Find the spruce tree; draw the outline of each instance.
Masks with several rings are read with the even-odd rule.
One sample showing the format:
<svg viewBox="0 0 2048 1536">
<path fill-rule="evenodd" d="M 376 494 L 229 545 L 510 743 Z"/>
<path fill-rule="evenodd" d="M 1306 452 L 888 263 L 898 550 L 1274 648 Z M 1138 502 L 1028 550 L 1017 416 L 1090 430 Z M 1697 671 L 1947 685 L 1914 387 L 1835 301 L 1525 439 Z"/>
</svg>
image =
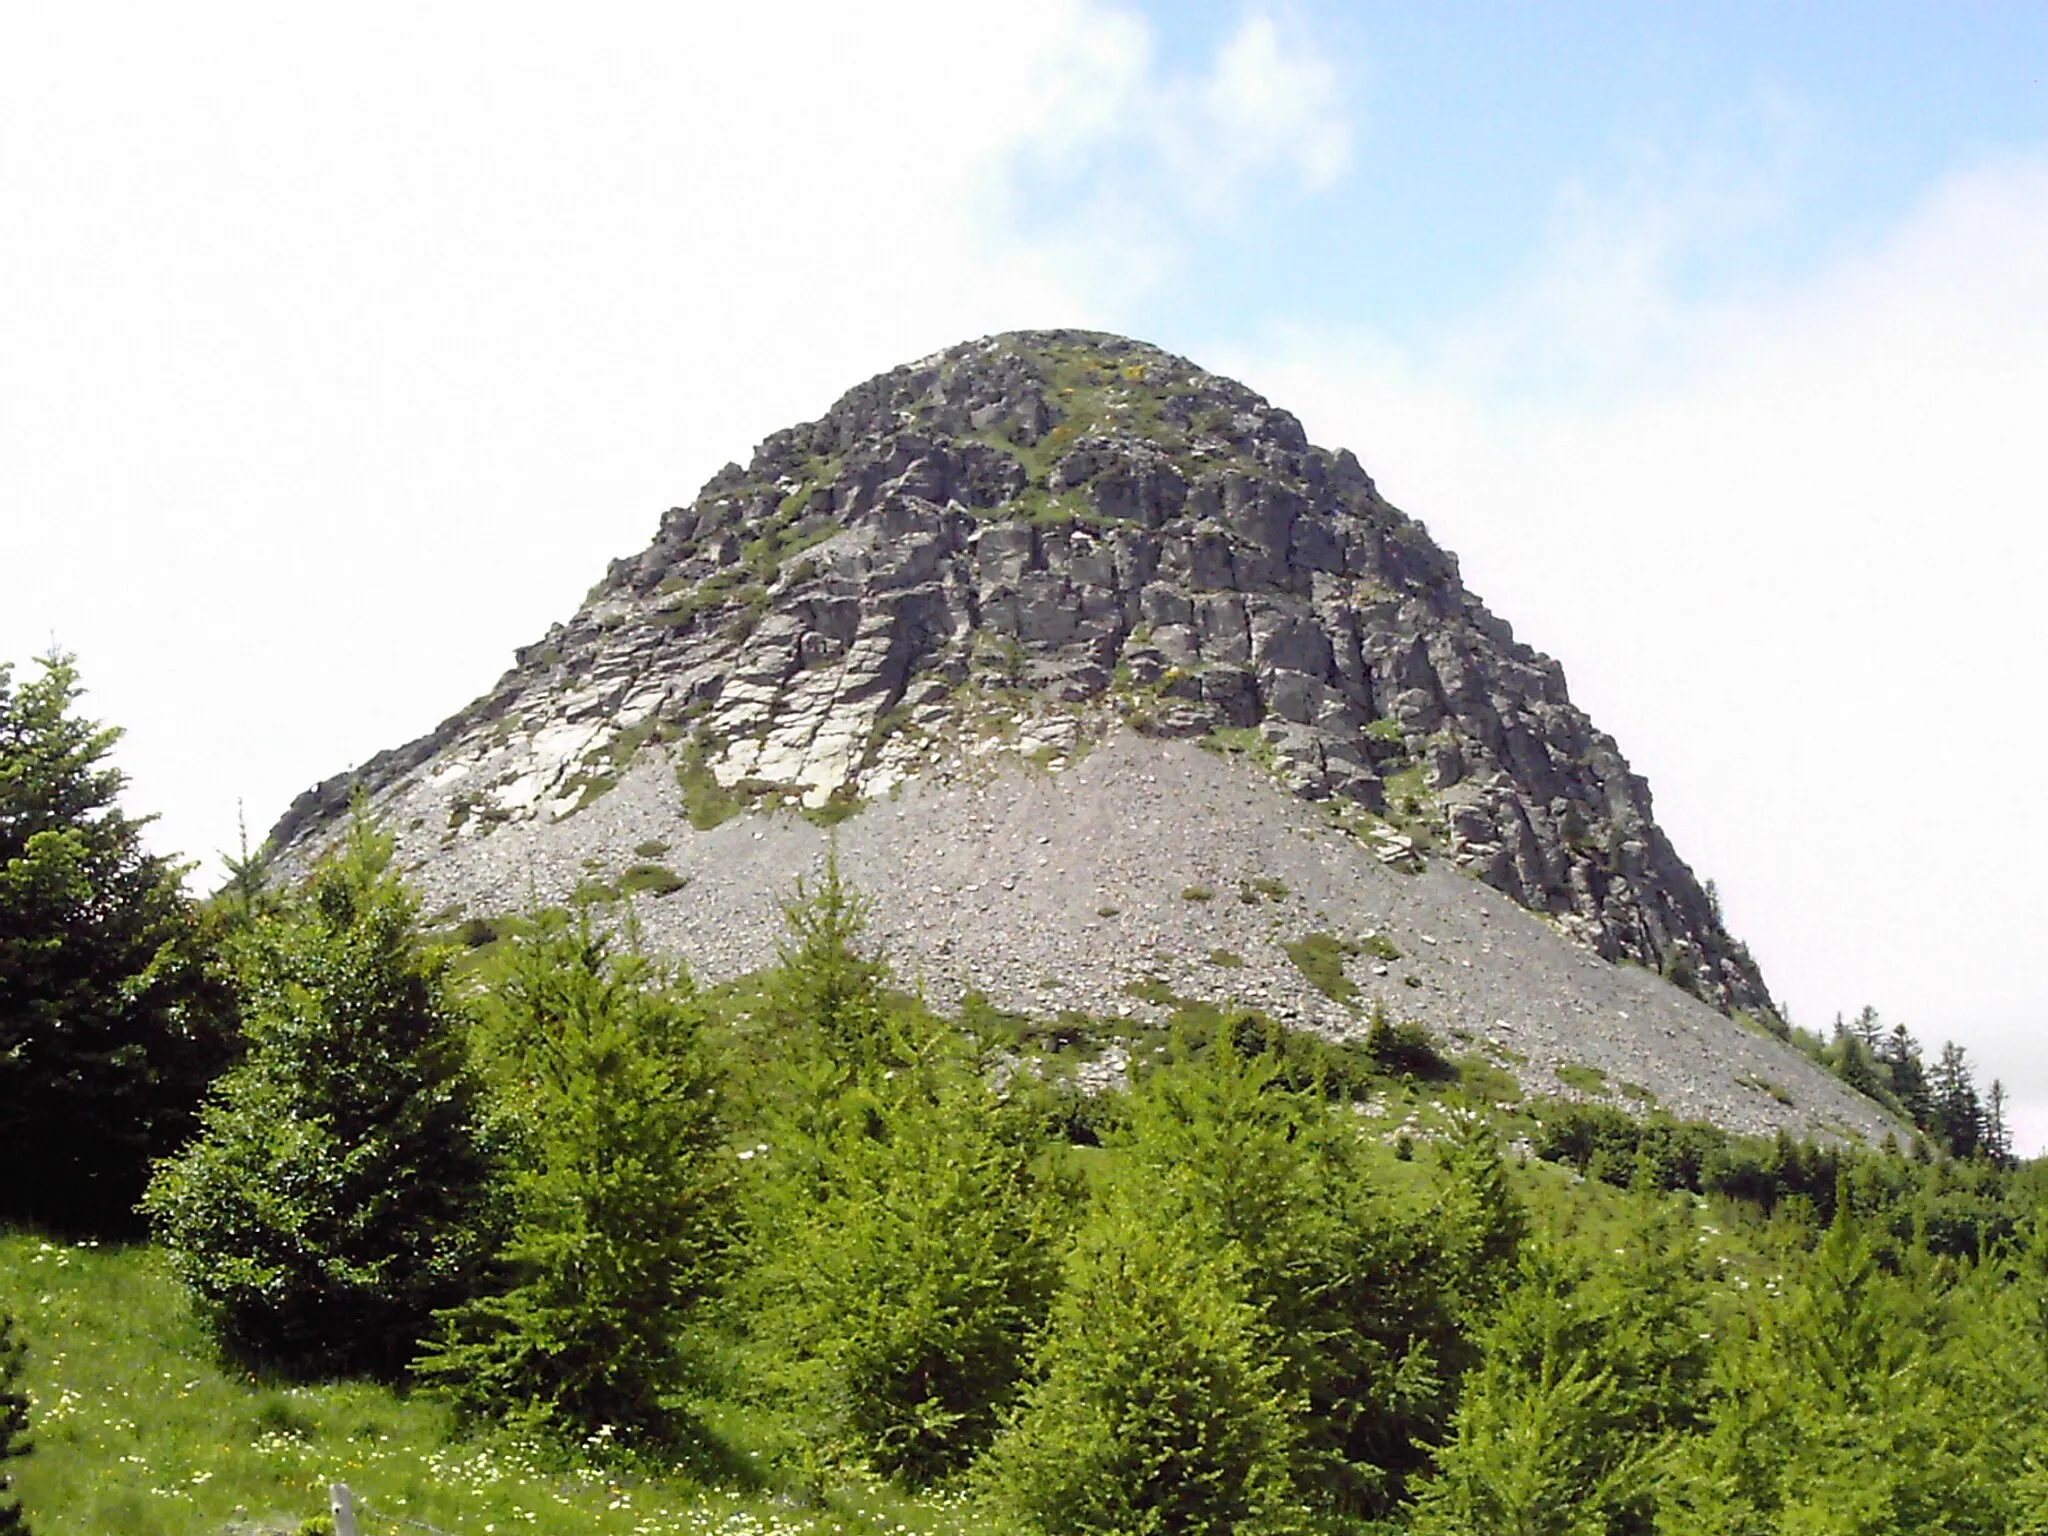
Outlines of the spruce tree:
<svg viewBox="0 0 2048 1536">
<path fill-rule="evenodd" d="M 172 1151 L 191 1131 L 198 1102 L 228 1056 L 231 1005 L 177 865 L 143 848 L 147 818 L 130 818 L 118 806 L 126 775 L 105 761 L 121 734 L 76 714 L 81 690 L 71 658 L 59 653 L 42 659 L 42 675 L 17 687 L 11 667 L 0 663 L 0 1105 L 0 1216 L 87 1230 L 120 1230 L 129 1223 L 152 1159 Z"/>
<path fill-rule="evenodd" d="M 231 1351 L 298 1372 L 397 1371 L 411 1358 L 433 1312 L 467 1299 L 493 1242 L 472 1075 L 466 1063 L 463 1020 L 450 994 L 449 955 L 422 939 L 416 901 L 391 866 L 392 843 L 358 816 L 342 846 L 319 865 L 302 891 L 256 922 L 238 944 L 249 1054 L 223 1077 L 202 1115 L 202 1132 L 180 1156 L 160 1166 L 144 1205 L 219 1338 Z"/>
<path fill-rule="evenodd" d="M 498 1258 L 499 1280 L 486 1294 L 441 1315 L 442 1333 L 419 1366 L 473 1416 L 512 1416 L 579 1438 L 609 1426 L 631 1435 L 660 1437 L 674 1426 L 669 1402 L 688 1380 L 682 1341 L 721 1275 L 733 1232 L 734 1160 L 720 1111 L 719 1080 L 703 1042 L 704 1008 L 685 976 L 666 974 L 636 955 L 616 952 L 584 914 L 573 926 L 535 926 L 489 971 L 476 1034 L 496 1125 L 505 1139 L 511 1233 Z"/>
<path fill-rule="evenodd" d="M 1078 1238 L 1038 1359 L 1038 1376 L 1007 1433 L 993 1448 L 982 1470 L 988 1488 L 1026 1531 L 1046 1536 L 1276 1536 L 1315 1528 L 1295 1492 L 1294 1458 L 1305 1404 L 1287 1391 L 1275 1337 L 1248 1291 L 1247 1255 L 1233 1243 L 1219 1245 L 1152 1199 L 1154 1187 L 1113 1191 Z"/>
<path fill-rule="evenodd" d="M 1940 1057 L 1929 1078 L 1932 1107 L 1932 1131 L 1954 1157 L 1968 1158 L 1977 1154 L 1982 1136 L 1982 1108 L 1964 1048 L 1952 1041 L 1945 1044 Z"/>
<path fill-rule="evenodd" d="M 764 1093 L 766 1143 L 748 1151 L 754 1255 L 747 1287 L 750 1326 L 764 1372 L 806 1418 L 819 1443 L 920 1482 L 958 1469 L 986 1444 L 1024 1376 L 1029 1342 L 1051 1305 L 1065 1186 L 1044 1169 L 1042 1123 L 1021 1101 L 1004 1101 L 945 1028 L 913 1010 L 892 1009 L 884 992 L 888 968 L 865 945 L 867 902 L 843 880 L 832 857 L 821 882 L 803 884 L 784 909 L 790 933 L 763 1009 L 773 1033 L 775 1090 Z"/>
<path fill-rule="evenodd" d="M 24 1346 L 14 1335 L 14 1320 L 10 1314 L 0 1310 L 0 1536 L 29 1536 L 29 1530 L 19 1501 L 7 1497 L 12 1483 L 4 1469 L 7 1461 L 27 1454 L 32 1448 L 26 1438 L 29 1402 L 26 1394 L 16 1387 L 25 1354 Z"/>
</svg>

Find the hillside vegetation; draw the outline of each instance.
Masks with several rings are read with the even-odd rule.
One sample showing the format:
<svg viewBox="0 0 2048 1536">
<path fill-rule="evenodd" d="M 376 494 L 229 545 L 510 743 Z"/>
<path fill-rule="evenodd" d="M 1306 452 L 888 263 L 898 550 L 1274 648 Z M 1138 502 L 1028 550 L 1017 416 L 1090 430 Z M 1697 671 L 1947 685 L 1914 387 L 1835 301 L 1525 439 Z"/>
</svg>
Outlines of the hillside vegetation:
<svg viewBox="0 0 2048 1536">
<path fill-rule="evenodd" d="M 978 998 L 946 1017 L 904 992 L 869 938 L 873 907 L 832 861 L 788 895 L 778 964 L 714 991 L 638 950 L 630 897 L 435 935 L 368 817 L 300 883 L 273 885 L 246 859 L 216 902 L 196 908 L 109 812 L 119 779 L 92 772 L 111 737 L 73 732 L 69 754 L 9 760 L 8 848 L 10 1047 L 5 1131 L 18 1169 L 68 1082 L 66 1018 L 134 1033 L 93 1070 L 145 1074 L 150 1133 L 94 1149 L 93 1190 L 142 1189 L 142 1221 L 107 1198 L 58 1207 L 29 1171 L 0 1191 L 0 1531 L 316 1532 L 326 1484 L 347 1481 L 380 1531 L 621 1533 L 806 1531 L 1514 1533 L 2036 1532 L 2048 1522 L 2048 1251 L 2037 1170 L 2012 1163 L 1959 1058 L 1915 1080 L 1884 1051 L 1885 1090 L 1932 1129 L 1905 1147 L 1749 1139 L 1597 1097 L 1527 1101 L 1505 1070 L 1381 1013 L 1350 1043 L 1165 992 L 1159 1028 L 1004 1013 Z M 155 913 L 155 948 L 71 948 L 73 934 L 122 930 L 124 900 Z M 74 684 L 53 662 L 38 719 L 66 721 Z"/>
</svg>

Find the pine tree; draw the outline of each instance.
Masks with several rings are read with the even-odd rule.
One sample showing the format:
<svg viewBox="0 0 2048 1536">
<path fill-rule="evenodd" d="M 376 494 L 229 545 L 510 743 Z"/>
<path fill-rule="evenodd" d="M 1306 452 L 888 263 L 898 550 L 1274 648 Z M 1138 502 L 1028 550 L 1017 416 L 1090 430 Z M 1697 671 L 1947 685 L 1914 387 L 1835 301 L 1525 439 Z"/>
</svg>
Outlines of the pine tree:
<svg viewBox="0 0 2048 1536">
<path fill-rule="evenodd" d="M 24 1345 L 14 1336 L 14 1321 L 11 1315 L 0 1310 L 0 1536 L 30 1536 L 20 1501 L 6 1498 L 12 1483 L 4 1468 L 7 1461 L 27 1454 L 33 1448 L 27 1440 L 29 1399 L 16 1386 L 25 1355 Z"/>
<path fill-rule="evenodd" d="M 469 1297 L 493 1242 L 486 1163 L 478 1138 L 474 1080 L 466 1063 L 462 1017 L 451 998 L 447 954 L 422 940 L 416 901 L 391 866 L 392 843 L 358 816 L 344 846 L 321 863 L 302 892 L 257 923 L 239 943 L 250 1053 L 223 1077 L 202 1115 L 202 1134 L 178 1157 L 160 1166 L 144 1205 L 219 1338 L 231 1351 L 301 1372 L 398 1371 L 412 1358 L 432 1313 Z"/>
<path fill-rule="evenodd" d="M 130 818 L 118 807 L 126 776 L 105 761 L 121 734 L 76 715 L 80 686 L 70 657 L 57 652 L 43 659 L 41 677 L 17 687 L 10 667 L 0 663 L 0 1105 L 0 1216 L 91 1230 L 125 1229 L 153 1158 L 169 1153 L 189 1134 L 204 1088 L 228 1059 L 232 1003 L 175 864 L 144 850 L 145 818 Z"/>
</svg>

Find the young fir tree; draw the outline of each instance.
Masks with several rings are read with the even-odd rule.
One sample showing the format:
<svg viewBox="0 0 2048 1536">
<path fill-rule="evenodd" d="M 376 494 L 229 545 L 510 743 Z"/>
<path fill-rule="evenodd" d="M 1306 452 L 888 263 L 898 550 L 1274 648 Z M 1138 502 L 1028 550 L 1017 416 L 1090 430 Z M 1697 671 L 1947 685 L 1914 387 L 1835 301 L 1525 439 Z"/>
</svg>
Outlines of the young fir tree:
<svg viewBox="0 0 2048 1536">
<path fill-rule="evenodd" d="M 176 865 L 145 850 L 141 838 L 149 818 L 130 818 L 118 807 L 126 776 L 105 760 L 121 734 L 76 715 L 80 685 L 68 655 L 45 657 L 41 677 L 17 686 L 11 668 L 0 663 L 0 1105 L 0 1216 L 91 1230 L 120 1230 L 130 1223 L 152 1159 L 169 1152 L 188 1135 L 206 1086 L 228 1058 L 232 1005 Z"/>
<path fill-rule="evenodd" d="M 254 925 L 239 944 L 248 1055 L 220 1079 L 195 1142 L 158 1169 L 144 1206 L 219 1338 L 232 1351 L 299 1372 L 398 1371 L 412 1357 L 433 1313 L 468 1298 L 494 1242 L 462 1017 L 450 995 L 448 955 L 422 938 L 416 901 L 391 866 L 392 843 L 358 816 L 343 846 L 321 863 L 302 892 Z"/>
<path fill-rule="evenodd" d="M 1525 1248 L 1499 1310 L 1482 1332 L 1483 1362 L 1466 1379 L 1451 1438 L 1436 1452 L 1436 1476 L 1420 1490 L 1414 1529 L 1428 1536 L 1608 1536 L 1650 1529 L 1654 1457 L 1668 1436 L 1695 1425 L 1712 1350 L 1705 1325 L 1706 1290 L 1691 1226 L 1644 1193 L 1624 1249 L 1597 1261 L 1568 1243 L 1533 1244 Z"/>
<path fill-rule="evenodd" d="M 19 1500 L 8 1498 L 12 1480 L 4 1469 L 9 1460 L 26 1455 L 32 1448 L 26 1437 L 29 1403 L 27 1396 L 16 1385 L 24 1361 L 25 1347 L 14 1335 L 14 1321 L 11 1315 L 0 1310 L 0 1536 L 29 1536 L 29 1529 Z"/>
<path fill-rule="evenodd" d="M 1015 1419 L 982 1465 L 985 1488 L 1026 1531 L 1051 1536 L 1275 1536 L 1314 1528 L 1296 1494 L 1294 1461 L 1305 1404 L 1286 1389 L 1276 1338 L 1249 1294 L 1248 1257 L 1235 1244 L 1218 1243 L 1154 1199 L 1159 1186 L 1149 1181 L 1112 1191 L 1083 1230 L 1067 1262 L 1064 1282 L 1038 1356 L 1038 1373 Z"/>
<path fill-rule="evenodd" d="M 1910 1254 L 1898 1275 L 1885 1272 L 1872 1239 L 1844 1209 L 1779 1303 L 1760 1302 L 1752 1330 L 1716 1360 L 1707 1433 L 1677 1445 L 1662 1483 L 1658 1530 L 1671 1536 L 1791 1532 L 1851 1536 L 1916 1536 L 2011 1529 L 1996 1514 L 2011 1480 L 1983 1475 L 1980 1405 L 1955 1391 L 1950 1381 L 1948 1336 L 1956 1315 L 1945 1303 L 1934 1266 Z M 2007 1339 L 1999 1371 L 2010 1375 L 2014 1359 Z"/>
<path fill-rule="evenodd" d="M 919 1481 L 955 1470 L 986 1444 L 1024 1374 L 1028 1341 L 1050 1305 L 1065 1193 L 1045 1169 L 1038 1117 L 1001 1098 L 931 1022 L 897 1016 L 884 995 L 887 967 L 864 949 L 866 903 L 841 878 L 834 858 L 822 879 L 785 907 L 792 936 L 767 992 L 780 1092 L 768 1094 L 767 1143 L 749 1153 L 754 1254 L 746 1287 L 753 1339 L 768 1361 L 766 1372 L 808 1416 L 821 1443 Z"/>
<path fill-rule="evenodd" d="M 685 976 L 665 974 L 637 956 L 615 952 L 584 915 L 570 926 L 534 925 L 490 971 L 474 1040 L 489 1088 L 493 1122 L 504 1139 L 511 1231 L 498 1257 L 499 1282 L 486 1294 L 441 1315 L 442 1334 L 418 1366 L 473 1416 L 510 1416 L 578 1437 L 605 1427 L 656 1438 L 672 1426 L 671 1400 L 688 1383 L 682 1340 L 722 1274 L 733 1231 L 734 1161 L 720 1112 L 719 1079 L 703 1043 L 704 1010 Z"/>
<path fill-rule="evenodd" d="M 769 975 L 763 1016 L 774 1031 L 794 1045 L 815 1049 L 850 1073 L 873 1071 L 890 1049 L 889 1013 L 884 999 L 890 971 L 886 960 L 868 941 L 873 902 L 841 877 L 836 844 L 829 851 L 823 876 L 814 883 L 798 877 L 793 895 L 781 905 L 787 935 L 778 948 L 778 964 Z"/>
<path fill-rule="evenodd" d="M 1408 1215 L 1386 1197 L 1352 1127 L 1335 1116 L 1320 1096 L 1282 1088 L 1273 1055 L 1243 1055 L 1227 1033 L 1207 1055 L 1149 1072 L 1134 1092 L 1124 1152 L 1147 1205 L 1200 1241 L 1241 1252 L 1244 1295 L 1273 1337 L 1282 1387 L 1304 1407 L 1293 1463 L 1301 1499 L 1332 1514 L 1377 1516 L 1387 1513 L 1449 1418 L 1459 1374 L 1471 1358 L 1465 1332 L 1487 1303 L 1520 1238 L 1521 1218 L 1489 1140 L 1475 1128 L 1445 1169 L 1445 1196 L 1434 1218 Z"/>
</svg>

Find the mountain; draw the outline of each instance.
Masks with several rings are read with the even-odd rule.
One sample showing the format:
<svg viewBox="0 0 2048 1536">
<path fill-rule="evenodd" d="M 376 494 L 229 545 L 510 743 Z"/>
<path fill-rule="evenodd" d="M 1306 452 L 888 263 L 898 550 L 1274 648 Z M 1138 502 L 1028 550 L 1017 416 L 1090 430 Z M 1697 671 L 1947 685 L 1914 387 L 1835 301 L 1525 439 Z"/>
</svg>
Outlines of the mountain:
<svg viewBox="0 0 2048 1536">
<path fill-rule="evenodd" d="M 1569 697 L 1563 673 L 1462 586 L 1456 560 L 1382 497 L 1352 454 L 1309 445 L 1298 420 L 1245 387 L 1143 343 L 1091 332 L 1044 330 L 967 342 L 857 385 L 819 419 L 775 434 L 664 517 L 645 552 L 614 562 L 571 619 L 523 650 L 495 688 L 426 736 L 307 791 L 270 835 L 282 868 L 300 868 L 362 791 L 435 907 L 475 917 L 593 889 L 637 888 L 645 931 L 715 980 L 771 957 L 779 898 L 816 858 L 833 821 L 848 872 L 875 894 L 898 967 L 944 1000 L 970 986 L 1024 1012 L 1152 1015 L 1169 995 L 1247 1001 L 1314 1028 L 1353 1030 L 1374 1001 L 1511 1064 L 1527 1084 L 1555 1089 L 1555 1073 L 1746 1129 L 1785 1125 L 1881 1136 L 1889 1121 L 1768 1033 L 1776 1012 L 1759 970 L 1654 820 L 1649 787 Z"/>
</svg>

